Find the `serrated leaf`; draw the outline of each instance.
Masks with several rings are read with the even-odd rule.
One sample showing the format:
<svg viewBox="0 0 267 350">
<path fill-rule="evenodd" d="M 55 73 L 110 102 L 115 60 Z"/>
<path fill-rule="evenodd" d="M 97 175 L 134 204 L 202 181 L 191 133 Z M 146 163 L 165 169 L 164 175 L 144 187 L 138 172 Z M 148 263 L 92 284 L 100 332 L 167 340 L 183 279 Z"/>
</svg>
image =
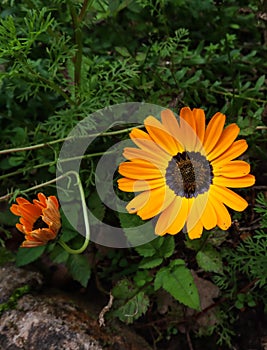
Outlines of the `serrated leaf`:
<svg viewBox="0 0 267 350">
<path fill-rule="evenodd" d="M 173 253 L 175 248 L 175 244 L 174 237 L 172 236 L 165 236 L 167 237 L 162 237 L 164 240 L 162 246 L 160 248 L 160 256 L 166 258 L 170 257 Z"/>
<path fill-rule="evenodd" d="M 151 257 L 157 254 L 159 251 L 164 242 L 165 237 L 157 237 L 157 238 L 143 245 L 142 245 L 135 247 L 135 249 L 138 253 L 140 255 L 144 257 Z"/>
<path fill-rule="evenodd" d="M 46 246 L 39 246 L 41 247 L 25 248 L 19 248 L 16 257 L 16 265 L 19 267 L 26 265 L 36 260 L 42 255 L 45 250 Z"/>
<path fill-rule="evenodd" d="M 50 252 L 50 257 L 53 262 L 58 263 L 66 263 L 69 257 L 69 253 L 60 246 L 59 245 L 55 245 L 55 246 L 51 253 Z"/>
<path fill-rule="evenodd" d="M 86 287 L 90 278 L 91 274 L 91 268 L 89 264 L 88 258 L 84 255 L 69 255 L 69 257 L 67 261 L 67 265 L 68 269 L 74 280 L 78 281 L 83 287 Z"/>
<path fill-rule="evenodd" d="M 132 297 L 136 292 L 137 290 L 129 280 L 125 279 L 118 281 L 116 285 L 114 286 L 112 290 L 112 295 L 115 297 L 113 298 L 121 299 L 125 299 L 125 300 Z"/>
<path fill-rule="evenodd" d="M 120 223 L 122 228 L 135 227 L 139 226 L 145 223 L 144 222 L 138 215 L 137 215 L 126 213 L 119 212 L 119 217 Z"/>
<path fill-rule="evenodd" d="M 177 265 L 175 264 L 171 264 L 167 267 L 160 269 L 157 274 L 154 283 L 155 291 L 162 287 L 164 289 L 169 293 L 177 300 L 187 306 L 199 310 L 200 308 L 200 301 L 198 291 L 193 279 L 193 277 L 189 269 L 185 266 L 184 261 L 181 265 L 181 261 L 179 261 Z"/>
<path fill-rule="evenodd" d="M 143 258 L 139 265 L 139 268 L 144 269 L 148 269 L 153 268 L 159 266 L 163 262 L 163 258 L 159 257 L 145 257 L 147 258 Z"/>
<path fill-rule="evenodd" d="M 208 244 L 206 247 L 197 253 L 196 258 L 198 264 L 200 268 L 201 268 L 205 271 L 210 272 L 223 273 L 223 265 L 221 256 L 218 251 Z"/>
<path fill-rule="evenodd" d="M 113 312 L 113 315 L 118 317 L 121 321 L 127 324 L 133 323 L 135 319 L 136 320 L 143 314 L 147 311 L 149 304 L 149 299 L 147 295 L 145 295 L 145 293 L 141 291 Z"/>
<path fill-rule="evenodd" d="M 158 238 L 155 234 L 154 231 L 154 227 L 151 221 L 143 221 L 138 215 L 118 212 L 118 214 L 121 226 L 123 229 L 128 240 L 134 248 L 135 247 L 143 245 L 144 245 L 144 238 L 145 236 L 145 241 L 153 241 Z"/>
</svg>

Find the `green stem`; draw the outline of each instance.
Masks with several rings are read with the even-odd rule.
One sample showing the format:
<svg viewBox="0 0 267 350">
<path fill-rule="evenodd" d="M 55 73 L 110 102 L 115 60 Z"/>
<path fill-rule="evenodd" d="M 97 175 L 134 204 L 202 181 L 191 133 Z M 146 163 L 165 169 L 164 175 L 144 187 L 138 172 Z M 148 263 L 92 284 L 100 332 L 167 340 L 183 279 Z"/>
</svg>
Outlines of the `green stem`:
<svg viewBox="0 0 267 350">
<path fill-rule="evenodd" d="M 74 61 L 74 83 L 76 87 L 80 86 L 81 78 L 82 57 L 82 47 L 83 49 L 82 42 L 82 33 L 80 20 L 73 5 L 69 1 L 69 6 L 73 24 L 73 29 L 74 33 L 75 43 L 77 47 L 77 50 L 75 54 Z"/>
<path fill-rule="evenodd" d="M 0 151 L 0 154 L 4 154 L 18 152 L 33 150 L 46 147 L 69 140 L 76 138 L 76 136 L 71 136 L 73 137 L 69 137 L 61 138 L 56 140 L 50 141 L 43 143 L 38 144 L 24 147 L 14 148 L 3 150 Z M 111 136 L 120 134 L 128 132 L 135 128 L 142 128 L 143 126 L 144 125 L 140 125 L 133 127 L 115 131 L 108 132 L 104 132 L 100 134 L 95 134 L 82 136 L 79 138 L 90 138 L 100 136 L 102 137 L 107 136 Z"/>
<path fill-rule="evenodd" d="M 43 82 L 48 85 L 51 89 L 55 91 L 65 99 L 69 104 L 70 105 L 74 105 L 74 101 L 72 101 L 70 97 L 55 83 L 52 81 L 42 76 L 38 73 L 33 70 L 29 65 L 30 64 L 25 63 L 25 65 L 27 65 L 28 72 L 34 77 L 31 78 L 36 79 L 37 79 Z M 27 79 L 27 76 L 26 77 Z"/>
<path fill-rule="evenodd" d="M 88 213 L 83 188 L 81 183 L 80 178 L 78 173 L 74 171 L 70 171 L 65 174 L 65 176 L 72 174 L 76 177 L 78 187 L 79 187 L 80 194 L 82 206 L 83 215 L 85 227 L 85 239 L 83 245 L 78 249 L 73 249 L 66 244 L 65 242 L 60 239 L 59 240 L 58 242 L 68 253 L 73 254 L 79 254 L 83 252 L 87 247 L 89 243 L 90 237 L 90 227 Z"/>
<path fill-rule="evenodd" d="M 244 96 L 235 94 L 234 92 L 229 92 L 221 91 L 211 88 L 211 91 L 214 93 L 219 94 L 225 96 L 233 97 L 237 99 L 241 99 L 249 101 L 262 103 L 266 103 L 266 100 L 258 99 L 251 97 Z"/>
<path fill-rule="evenodd" d="M 87 11 L 89 9 L 93 6 L 94 0 L 89 0 L 91 1 L 85 0 L 82 7 L 81 11 L 79 15 L 79 19 L 81 23 L 83 21 Z"/>
<path fill-rule="evenodd" d="M 57 160 L 46 163 L 44 163 L 29 167 L 29 168 L 20 169 L 16 171 L 6 174 L 0 176 L 0 180 L 29 171 L 34 169 L 38 169 L 43 167 L 55 165 L 58 161 L 59 160 Z M 84 155 L 76 157 L 62 159 L 61 162 L 62 163 L 70 161 L 79 159 L 83 159 L 95 157 L 100 156 L 106 154 L 111 154 L 115 153 L 112 151 L 108 151 L 110 152 L 103 152 L 93 153 L 88 155 Z M 0 197 L 0 202 L 1 200 L 4 197 Z"/>
</svg>

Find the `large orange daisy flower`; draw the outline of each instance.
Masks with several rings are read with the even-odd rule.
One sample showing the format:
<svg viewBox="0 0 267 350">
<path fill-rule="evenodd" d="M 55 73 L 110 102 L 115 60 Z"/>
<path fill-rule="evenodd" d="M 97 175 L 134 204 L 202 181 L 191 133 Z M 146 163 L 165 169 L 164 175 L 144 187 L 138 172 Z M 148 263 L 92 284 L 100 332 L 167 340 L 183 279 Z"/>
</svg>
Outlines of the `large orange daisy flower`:
<svg viewBox="0 0 267 350">
<path fill-rule="evenodd" d="M 32 203 L 21 197 L 16 198 L 17 204 L 13 204 L 10 209 L 12 213 L 20 217 L 20 223 L 16 224 L 17 229 L 25 234 L 25 240 L 21 246 L 24 247 L 33 247 L 45 245 L 49 241 L 55 239 L 61 227 L 61 222 L 60 217 L 58 199 L 54 196 L 49 196 L 48 198 L 42 193 L 38 193 L 38 200 L 34 199 Z"/>
<path fill-rule="evenodd" d="M 231 218 L 226 206 L 237 211 L 242 211 L 247 207 L 248 202 L 228 188 L 238 188 L 252 186 L 255 181 L 254 176 L 249 174 L 251 166 L 243 160 L 233 160 L 242 154 L 247 148 L 246 140 L 235 141 L 240 129 L 236 124 L 231 124 L 224 128 L 226 116 L 219 112 L 214 115 L 206 127 L 204 110 L 185 107 L 180 110 L 180 116 L 177 120 L 172 111 L 164 109 L 161 113 L 162 123 L 152 116 L 146 117 L 144 124 L 147 132 L 134 128 L 129 135 L 138 148 L 125 148 L 123 156 L 130 161 L 119 165 L 119 173 L 125 177 L 118 180 L 119 189 L 128 192 L 140 192 L 126 207 L 129 213 L 136 213 L 144 220 L 159 215 L 155 229 L 156 235 L 175 234 L 184 228 L 191 239 L 199 238 L 202 234 L 204 228 L 208 230 L 218 226 L 225 231 L 231 224 Z"/>
</svg>

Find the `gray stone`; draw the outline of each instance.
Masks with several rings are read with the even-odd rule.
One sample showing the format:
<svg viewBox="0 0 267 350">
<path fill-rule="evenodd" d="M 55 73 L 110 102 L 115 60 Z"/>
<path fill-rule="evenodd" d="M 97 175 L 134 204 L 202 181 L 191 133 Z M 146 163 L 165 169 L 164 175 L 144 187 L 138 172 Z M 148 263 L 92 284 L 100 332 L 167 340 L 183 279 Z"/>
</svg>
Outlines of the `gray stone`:
<svg viewBox="0 0 267 350">
<path fill-rule="evenodd" d="M 43 278 L 41 274 L 37 272 L 29 271 L 16 267 L 12 264 L 8 264 L 4 266 L 0 266 L 0 282 L 1 280 L 0 289 L 0 304 L 7 301 L 12 294 L 17 288 L 22 287 L 26 285 L 30 286 L 31 289 L 37 290 L 41 288 L 43 284 Z"/>
<path fill-rule="evenodd" d="M 145 341 L 128 327 L 114 321 L 108 322 L 105 327 L 100 327 L 98 321 L 98 314 L 95 310 L 95 300 L 92 299 L 91 304 L 84 305 L 78 302 L 71 296 L 60 290 L 46 290 L 43 284 L 43 278 L 39 273 L 25 270 L 12 265 L 8 265 L 0 268 L 1 287 L 0 292 L 0 307 L 3 302 L 9 307 L 0 316 L 0 350 L 119 350 L 152 350 Z M 9 304 L 10 297 L 17 288 L 26 285 L 31 285 L 30 291 L 18 299 L 15 304 Z"/>
</svg>

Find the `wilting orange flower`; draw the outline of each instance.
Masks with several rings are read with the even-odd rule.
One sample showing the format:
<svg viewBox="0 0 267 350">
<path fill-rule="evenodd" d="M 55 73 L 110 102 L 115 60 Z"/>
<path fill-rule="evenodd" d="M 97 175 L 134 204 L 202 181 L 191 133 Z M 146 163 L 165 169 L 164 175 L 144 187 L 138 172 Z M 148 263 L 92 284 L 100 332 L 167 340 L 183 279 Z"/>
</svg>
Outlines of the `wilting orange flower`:
<svg viewBox="0 0 267 350">
<path fill-rule="evenodd" d="M 129 162 L 120 163 L 119 173 L 125 177 L 118 180 L 119 189 L 128 192 L 140 192 L 126 207 L 129 213 L 136 213 L 144 220 L 159 215 L 155 229 L 156 235 L 175 234 L 184 228 L 191 239 L 199 238 L 202 234 L 204 228 L 209 230 L 217 225 L 225 231 L 231 224 L 231 218 L 225 205 L 237 211 L 242 211 L 249 205 L 244 199 L 228 188 L 238 188 L 252 186 L 255 181 L 254 176 L 249 174 L 251 166 L 243 160 L 233 160 L 242 154 L 247 148 L 246 140 L 235 140 L 240 130 L 236 124 L 231 124 L 224 128 L 226 116 L 219 112 L 214 115 L 206 127 L 204 110 L 185 107 L 180 110 L 180 116 L 177 120 L 171 110 L 162 110 L 161 115 L 162 123 L 151 115 L 146 118 L 144 122 L 147 133 L 136 128 L 131 131 L 130 136 L 133 141 L 139 148 L 125 148 L 123 155 Z"/>
<path fill-rule="evenodd" d="M 48 198 L 42 193 L 38 193 L 38 200 L 34 199 L 32 203 L 21 197 L 16 198 L 17 204 L 13 204 L 10 209 L 12 213 L 20 217 L 20 223 L 16 224 L 17 229 L 25 234 L 25 240 L 21 246 L 30 248 L 31 247 L 41 246 L 47 244 L 51 240 L 55 239 L 61 227 L 61 222 L 60 217 L 58 199 L 54 196 L 49 196 Z"/>
</svg>

